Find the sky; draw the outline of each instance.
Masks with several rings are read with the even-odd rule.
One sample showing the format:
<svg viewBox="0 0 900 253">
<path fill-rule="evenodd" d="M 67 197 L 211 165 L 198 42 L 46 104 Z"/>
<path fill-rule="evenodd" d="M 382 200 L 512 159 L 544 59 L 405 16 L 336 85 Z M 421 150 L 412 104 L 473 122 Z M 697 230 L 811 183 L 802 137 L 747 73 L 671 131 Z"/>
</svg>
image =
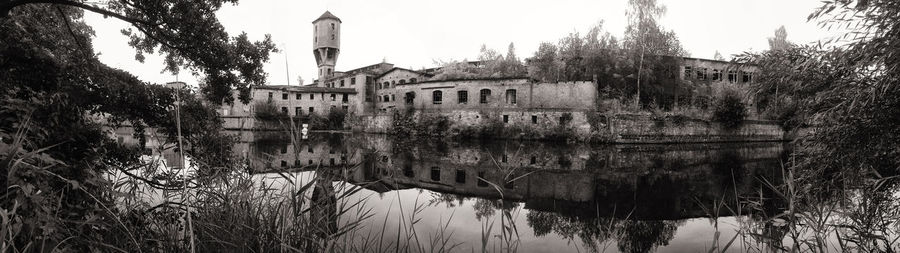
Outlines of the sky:
<svg viewBox="0 0 900 253">
<path fill-rule="evenodd" d="M 245 0 L 234 6 L 225 6 L 217 14 L 226 31 L 233 36 L 245 31 L 252 40 L 260 40 L 267 34 L 271 34 L 273 41 L 282 51 L 270 55 L 270 60 L 264 67 L 268 75 L 267 82 L 273 85 L 298 85 L 298 75 L 309 85 L 316 76 L 316 65 L 312 50 L 313 21 L 327 10 L 342 19 L 341 47 L 335 70 L 344 71 L 385 61 L 400 67 L 416 69 L 435 66 L 436 61 L 476 59 L 482 44 L 505 55 L 510 43 L 514 43 L 517 56 L 521 59 L 532 56 L 541 42 L 555 42 L 570 33 L 579 32 L 582 36 L 591 27 L 602 22 L 605 31 L 621 38 L 627 21 L 625 16 L 627 0 L 557 0 L 553 1 L 505 0 L 457 0 L 453 1 L 407 0 L 374 1 L 370 0 L 314 0 L 308 1 L 286 0 Z M 822 3 L 817 0 L 657 0 L 668 9 L 660 21 L 665 28 L 674 31 L 692 58 L 713 58 L 716 51 L 727 57 L 747 51 L 760 51 L 768 48 L 767 40 L 779 26 L 785 25 L 789 41 L 800 44 L 811 43 L 838 35 L 806 20 L 807 16 Z M 95 29 L 94 47 L 101 61 L 111 66 L 125 70 L 148 82 L 161 83 L 179 80 L 195 86 L 198 78 L 185 71 L 177 75 L 163 71 L 162 57 L 149 55 L 143 64 L 135 60 L 135 50 L 127 45 L 127 38 L 119 32 L 127 23 L 88 12 L 84 20 Z"/>
</svg>

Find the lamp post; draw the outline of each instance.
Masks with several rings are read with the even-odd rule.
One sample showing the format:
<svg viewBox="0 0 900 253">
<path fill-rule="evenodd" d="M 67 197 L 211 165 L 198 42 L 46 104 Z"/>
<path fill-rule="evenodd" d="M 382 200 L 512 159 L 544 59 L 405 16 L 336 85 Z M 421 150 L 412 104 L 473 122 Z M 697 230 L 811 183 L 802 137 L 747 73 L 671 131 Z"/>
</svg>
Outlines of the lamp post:
<svg viewBox="0 0 900 253">
<path fill-rule="evenodd" d="M 180 163 L 181 164 L 183 189 L 182 190 L 182 201 L 187 202 L 187 191 L 188 179 L 185 157 L 183 153 L 182 133 L 181 129 L 180 106 L 181 104 L 180 93 L 185 89 L 186 85 L 184 82 L 175 81 L 177 82 L 168 82 L 165 86 L 173 89 L 176 97 L 176 104 L 175 111 L 177 134 L 177 138 Z M 194 237 L 192 225 L 192 218 L 190 214 L 190 210 L 186 207 L 185 212 L 186 220 L 188 224 L 188 233 L 190 237 L 190 252 L 195 252 L 194 241 Z"/>
</svg>

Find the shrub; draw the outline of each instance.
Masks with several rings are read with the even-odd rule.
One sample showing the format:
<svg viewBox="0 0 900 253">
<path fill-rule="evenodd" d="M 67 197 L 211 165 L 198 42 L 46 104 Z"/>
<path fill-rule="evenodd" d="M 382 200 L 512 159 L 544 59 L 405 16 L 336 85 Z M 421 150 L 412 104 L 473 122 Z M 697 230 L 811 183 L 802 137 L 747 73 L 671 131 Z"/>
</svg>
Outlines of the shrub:
<svg viewBox="0 0 900 253">
<path fill-rule="evenodd" d="M 747 111 L 740 95 L 736 91 L 728 90 L 721 94 L 719 98 L 715 102 L 713 112 L 712 121 L 718 122 L 726 129 L 734 129 L 741 126 L 747 115 Z"/>
<path fill-rule="evenodd" d="M 266 102 L 258 101 L 253 104 L 254 115 L 256 119 L 263 120 L 274 120 L 279 119 L 285 117 L 279 110 L 275 104 L 270 101 Z"/>
<path fill-rule="evenodd" d="M 344 121 L 346 117 L 346 112 L 343 110 L 340 110 L 334 109 L 330 111 L 326 117 L 327 119 L 327 129 L 332 130 L 342 130 L 344 127 Z"/>
</svg>

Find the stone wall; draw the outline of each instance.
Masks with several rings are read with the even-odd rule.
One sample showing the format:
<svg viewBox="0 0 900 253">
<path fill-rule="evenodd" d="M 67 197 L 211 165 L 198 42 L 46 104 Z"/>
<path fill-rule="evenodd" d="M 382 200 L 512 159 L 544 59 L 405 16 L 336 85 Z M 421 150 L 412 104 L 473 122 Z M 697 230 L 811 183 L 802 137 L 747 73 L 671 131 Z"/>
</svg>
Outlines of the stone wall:
<svg viewBox="0 0 900 253">
<path fill-rule="evenodd" d="M 506 134 L 492 138 L 525 139 L 547 139 L 567 134 L 579 141 L 613 143 L 685 143 L 730 142 L 781 141 L 787 140 L 784 130 L 774 122 L 766 121 L 746 120 L 743 125 L 735 129 L 725 129 L 719 123 L 682 117 L 668 117 L 645 115 L 607 115 L 595 112 L 557 109 L 505 109 L 501 110 L 422 110 L 410 112 L 414 121 L 427 117 L 446 117 L 451 123 L 449 132 L 460 131 L 467 128 L 482 128 L 500 125 Z M 347 122 L 353 131 L 372 133 L 390 133 L 394 118 L 403 113 L 355 116 Z"/>
</svg>

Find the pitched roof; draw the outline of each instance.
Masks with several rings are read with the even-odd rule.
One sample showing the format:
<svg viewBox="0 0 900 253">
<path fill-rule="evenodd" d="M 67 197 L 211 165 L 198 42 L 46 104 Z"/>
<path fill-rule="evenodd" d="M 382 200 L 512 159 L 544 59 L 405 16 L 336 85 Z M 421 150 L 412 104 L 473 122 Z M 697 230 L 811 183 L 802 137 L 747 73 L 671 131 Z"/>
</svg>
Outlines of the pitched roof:
<svg viewBox="0 0 900 253">
<path fill-rule="evenodd" d="M 399 67 L 393 67 L 393 68 L 376 76 L 375 78 L 379 78 L 387 74 L 396 70 L 403 70 L 418 74 L 424 76 L 429 77 L 433 75 L 428 73 L 412 70 L 408 69 Z"/>
<path fill-rule="evenodd" d="M 309 85 L 302 86 L 290 85 L 265 85 L 263 86 L 253 86 L 254 90 L 255 89 L 276 90 L 289 91 L 311 93 L 347 93 L 354 94 L 358 92 L 355 89 L 351 88 L 340 88 L 324 87 L 320 87 Z"/>
<path fill-rule="evenodd" d="M 324 13 L 318 18 L 311 22 L 313 22 L 314 23 L 320 20 L 325 19 L 334 19 L 338 21 L 338 22 L 342 22 L 340 19 L 328 11 L 327 11 Z"/>
</svg>

